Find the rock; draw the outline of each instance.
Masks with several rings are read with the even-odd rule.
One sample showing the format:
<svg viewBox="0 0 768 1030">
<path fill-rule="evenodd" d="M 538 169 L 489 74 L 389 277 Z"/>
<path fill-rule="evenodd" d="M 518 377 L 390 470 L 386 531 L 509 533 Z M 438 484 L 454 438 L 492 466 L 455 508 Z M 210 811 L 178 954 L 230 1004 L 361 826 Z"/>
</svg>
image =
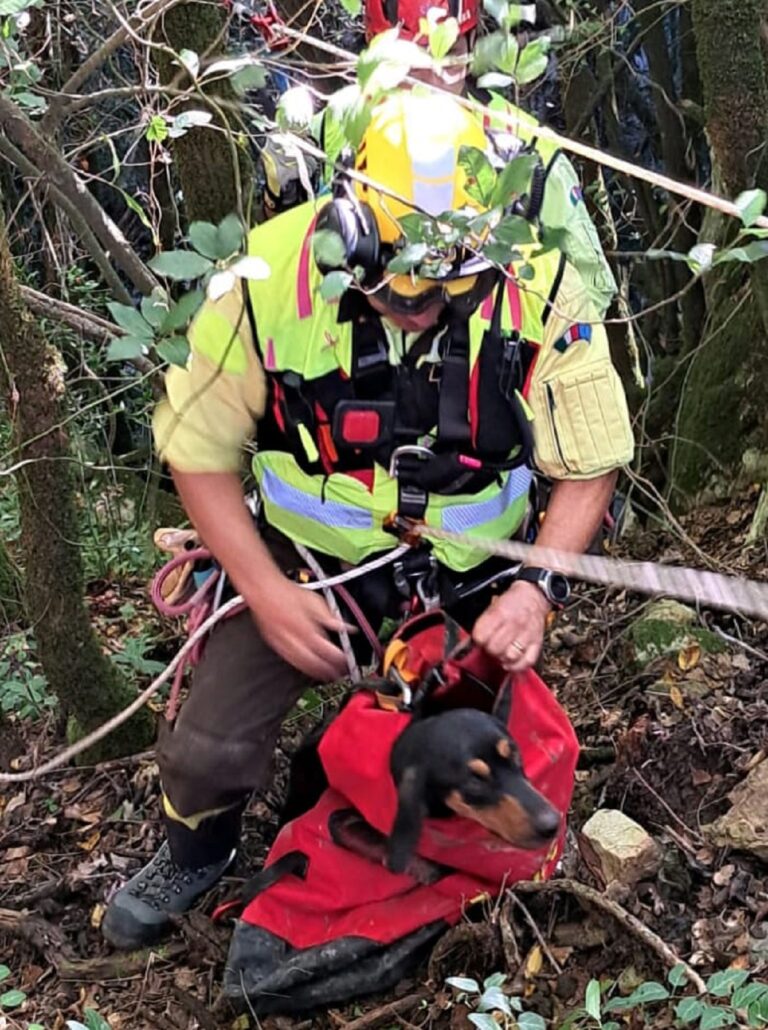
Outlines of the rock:
<svg viewBox="0 0 768 1030">
<path fill-rule="evenodd" d="M 712 632 L 694 624 L 698 617 L 694 609 L 670 599 L 660 599 L 647 606 L 640 618 L 633 623 L 629 631 L 629 637 L 633 646 L 635 662 L 642 668 L 657 658 L 685 654 L 695 647 L 706 653 L 718 653 L 726 649 L 722 639 Z M 685 669 L 686 665 L 682 663 L 681 668 Z"/>
<path fill-rule="evenodd" d="M 714 822 L 702 828 L 707 840 L 719 847 L 728 847 L 752 853 L 764 862 L 768 862 L 768 760 L 762 760 L 729 795 L 732 805 L 729 811 Z"/>
<path fill-rule="evenodd" d="M 661 848 L 644 828 L 618 810 L 603 809 L 596 812 L 582 828 L 580 840 L 585 860 L 605 886 L 613 882 L 629 887 L 642 880 L 654 877 L 660 868 L 662 856 Z"/>
</svg>

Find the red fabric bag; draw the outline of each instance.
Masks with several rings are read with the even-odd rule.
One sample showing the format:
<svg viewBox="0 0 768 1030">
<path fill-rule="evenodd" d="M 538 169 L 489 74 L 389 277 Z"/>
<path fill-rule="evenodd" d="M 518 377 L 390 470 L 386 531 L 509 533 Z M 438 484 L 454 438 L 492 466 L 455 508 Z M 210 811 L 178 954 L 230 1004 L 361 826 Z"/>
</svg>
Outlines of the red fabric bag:
<svg viewBox="0 0 768 1030">
<path fill-rule="evenodd" d="M 247 998 L 256 1012 L 295 1012 L 338 1002 L 393 985 L 443 930 L 459 921 L 466 906 L 481 896 L 494 895 L 516 881 L 549 878 L 560 858 L 566 824 L 550 847 L 534 852 L 515 848 L 472 821 L 459 817 L 425 820 L 417 855 L 440 867 L 436 882 L 419 882 L 410 874 L 393 874 L 381 863 L 342 844 L 336 829 L 351 817 L 388 836 L 394 820 L 398 797 L 388 766 L 391 748 L 412 717 L 408 712 L 381 709 L 373 690 L 357 692 L 327 729 L 320 744 L 320 755 L 329 785 L 316 807 L 283 828 L 268 855 L 267 866 L 296 851 L 309 858 L 304 879 L 289 874 L 251 900 L 236 927 L 225 975 L 225 990 L 233 999 Z M 578 745 L 568 717 L 540 678 L 532 671 L 514 676 L 508 729 L 520 749 L 524 770 L 532 785 L 565 816 L 571 800 Z M 502 670 L 476 649 L 461 659 L 444 661 L 446 622 L 425 615 L 410 632 L 406 667 L 417 674 L 416 684 L 439 662 L 444 684 L 430 696 L 447 708 L 468 705 L 490 708 L 491 695 L 475 686 L 479 680 L 497 689 L 508 683 Z"/>
</svg>

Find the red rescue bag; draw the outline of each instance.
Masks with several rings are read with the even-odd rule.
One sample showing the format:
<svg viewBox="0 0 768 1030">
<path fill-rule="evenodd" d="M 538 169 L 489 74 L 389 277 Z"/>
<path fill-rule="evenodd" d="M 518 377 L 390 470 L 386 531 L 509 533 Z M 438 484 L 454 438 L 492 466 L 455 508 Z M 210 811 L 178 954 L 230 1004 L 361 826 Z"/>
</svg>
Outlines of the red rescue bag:
<svg viewBox="0 0 768 1030">
<path fill-rule="evenodd" d="M 393 874 L 381 862 L 381 850 L 365 846 L 391 831 L 398 800 L 388 764 L 392 745 L 413 717 L 409 712 L 382 708 L 375 689 L 358 691 L 325 731 L 318 750 L 330 785 L 316 806 L 281 829 L 264 868 L 297 855 L 306 857 L 299 874 L 289 873 L 253 898 L 236 924 L 225 972 L 225 992 L 233 1001 L 247 1002 L 257 1014 L 272 1012 L 292 1013 L 337 1003 L 389 987 L 402 978 L 442 932 L 459 921 L 467 905 L 521 880 L 546 879 L 553 873 L 562 851 L 565 827 L 550 847 L 534 852 L 513 847 L 474 822 L 458 816 L 426 819 L 416 853 L 425 865 L 425 875 Z M 477 648 L 457 659 L 443 657 L 468 636 L 440 613 L 429 613 L 406 624 L 393 651 L 399 674 L 417 690 L 434 667 L 440 667 L 440 684 L 430 695 L 432 705 L 491 709 L 494 693 L 510 682 L 501 668 Z M 565 815 L 571 801 L 578 746 L 569 718 L 533 670 L 511 677 L 512 698 L 508 729 L 519 747 L 526 776 L 553 806 Z"/>
</svg>

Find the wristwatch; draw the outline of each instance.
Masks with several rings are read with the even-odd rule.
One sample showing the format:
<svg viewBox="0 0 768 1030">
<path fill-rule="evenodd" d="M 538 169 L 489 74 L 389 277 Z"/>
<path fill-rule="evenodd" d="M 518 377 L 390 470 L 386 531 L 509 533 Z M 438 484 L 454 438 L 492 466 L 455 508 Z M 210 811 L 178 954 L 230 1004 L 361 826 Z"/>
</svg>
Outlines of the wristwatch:
<svg viewBox="0 0 768 1030">
<path fill-rule="evenodd" d="M 559 609 L 563 608 L 570 596 L 571 590 L 570 583 L 567 577 L 563 574 L 539 567 L 523 566 L 515 576 L 516 580 L 532 583 L 539 587 L 545 597 L 554 608 Z"/>
</svg>

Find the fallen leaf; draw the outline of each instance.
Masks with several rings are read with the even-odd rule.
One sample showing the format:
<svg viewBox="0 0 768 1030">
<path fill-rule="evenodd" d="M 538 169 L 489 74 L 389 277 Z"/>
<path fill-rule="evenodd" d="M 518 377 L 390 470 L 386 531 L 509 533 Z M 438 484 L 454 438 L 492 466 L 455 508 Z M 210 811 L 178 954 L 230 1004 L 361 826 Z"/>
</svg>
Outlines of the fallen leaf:
<svg viewBox="0 0 768 1030">
<path fill-rule="evenodd" d="M 728 864 L 723 866 L 713 874 L 713 881 L 716 886 L 724 886 L 730 883 L 736 868 L 734 864 Z"/>
<path fill-rule="evenodd" d="M 677 657 L 677 662 L 678 666 L 682 671 L 686 672 L 694 668 L 698 665 L 701 657 L 701 646 L 697 643 L 693 643 L 680 650 Z"/>
<path fill-rule="evenodd" d="M 90 925 L 95 929 L 99 929 L 101 925 L 106 908 L 105 904 L 97 903 L 94 906 L 90 914 Z"/>
<path fill-rule="evenodd" d="M 681 710 L 684 708 L 684 701 L 682 693 L 680 689 L 677 685 L 673 684 L 670 688 L 669 695 L 672 702 L 675 707 Z"/>
<path fill-rule="evenodd" d="M 92 851 L 100 839 L 102 833 L 98 830 L 91 832 L 85 840 L 78 842 L 77 847 L 86 852 Z"/>
<path fill-rule="evenodd" d="M 526 958 L 523 969 L 523 974 L 526 979 L 532 979 L 540 973 L 543 965 L 543 956 L 542 951 L 539 945 L 535 945 L 531 949 Z"/>
<path fill-rule="evenodd" d="M 712 782 L 712 775 L 705 770 L 696 768 L 691 769 L 691 781 L 694 786 L 701 786 Z"/>
</svg>

